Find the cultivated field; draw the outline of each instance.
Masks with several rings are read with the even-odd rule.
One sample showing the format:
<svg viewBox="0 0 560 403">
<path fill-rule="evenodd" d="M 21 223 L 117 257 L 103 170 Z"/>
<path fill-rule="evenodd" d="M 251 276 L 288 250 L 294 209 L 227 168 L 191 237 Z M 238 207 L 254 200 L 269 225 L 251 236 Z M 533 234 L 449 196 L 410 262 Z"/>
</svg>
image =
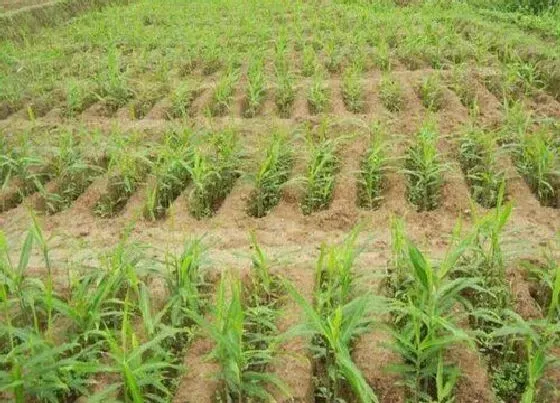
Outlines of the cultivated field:
<svg viewBox="0 0 560 403">
<path fill-rule="evenodd" d="M 153 401 L 160 402 L 560 402 L 560 15 L 509 13 L 444 1 L 400 6 L 390 1 L 327 1 L 142 0 L 82 14 L 65 23 L 0 44 L 0 400 L 22 402 Z"/>
</svg>

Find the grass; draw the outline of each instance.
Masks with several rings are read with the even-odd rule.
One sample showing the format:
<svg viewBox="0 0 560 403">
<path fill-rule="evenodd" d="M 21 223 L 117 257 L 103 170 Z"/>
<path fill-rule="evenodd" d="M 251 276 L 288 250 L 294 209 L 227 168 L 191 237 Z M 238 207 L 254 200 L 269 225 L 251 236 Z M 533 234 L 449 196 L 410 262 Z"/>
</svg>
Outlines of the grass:
<svg viewBox="0 0 560 403">
<path fill-rule="evenodd" d="M 441 195 L 441 188 L 443 184 L 443 173 L 445 169 L 445 165 L 440 161 L 441 157 L 437 149 L 438 136 L 434 128 L 425 125 L 419 132 L 416 137 L 415 142 L 409 146 L 406 157 L 404 171 L 407 178 L 407 199 L 414 205 L 418 211 L 428 211 L 436 209 L 440 203 Z"/>
<path fill-rule="evenodd" d="M 264 216 L 279 202 L 281 195 L 281 188 L 287 182 L 293 163 L 293 152 L 287 137 L 279 132 L 275 132 L 269 145 L 265 151 L 264 158 L 260 164 L 254 176 L 250 179 L 254 184 L 254 189 L 251 194 L 248 204 L 248 211 L 249 215 L 259 218 Z"/>
</svg>

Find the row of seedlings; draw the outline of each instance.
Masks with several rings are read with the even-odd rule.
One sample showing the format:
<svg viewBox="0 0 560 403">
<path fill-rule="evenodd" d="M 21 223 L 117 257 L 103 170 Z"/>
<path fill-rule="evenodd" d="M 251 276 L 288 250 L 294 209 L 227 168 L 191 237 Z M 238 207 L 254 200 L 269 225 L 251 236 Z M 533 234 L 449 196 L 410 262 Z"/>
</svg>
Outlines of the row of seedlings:
<svg viewBox="0 0 560 403">
<path fill-rule="evenodd" d="M 70 132 L 66 132 L 59 138 L 59 143 L 54 152 L 54 156 L 51 162 L 51 169 L 53 180 L 49 183 L 54 186 L 41 186 L 39 190 L 39 197 L 36 201 L 35 208 L 48 214 L 54 214 L 67 208 L 93 183 L 94 179 L 104 171 L 104 167 L 105 161 L 103 156 L 87 158 L 84 154 L 83 147 L 80 143 L 80 139 L 77 140 L 74 134 Z"/>
<path fill-rule="evenodd" d="M 472 337 L 460 327 L 469 311 L 467 306 L 462 310 L 456 309 L 464 303 L 462 293 L 476 286 L 476 281 L 465 277 L 453 277 L 453 270 L 457 260 L 464 251 L 464 242 L 456 242 L 441 261 L 429 260 L 413 243 L 407 239 L 402 219 L 393 219 L 392 224 L 392 259 L 389 261 L 385 283 L 385 292 L 388 298 L 392 320 L 393 347 L 402 358 L 403 362 L 393 368 L 402 378 L 407 391 L 407 399 L 414 402 L 433 401 L 443 402 L 454 400 L 454 388 L 460 374 L 458 367 L 449 360 L 448 351 L 455 346 L 463 344 L 472 345 Z"/>
<path fill-rule="evenodd" d="M 552 346 L 558 343 L 559 325 L 557 319 L 548 317 L 542 320 L 534 320 L 523 318 L 512 309 L 513 298 L 506 274 L 506 264 L 501 240 L 504 227 L 508 221 L 512 209 L 511 204 L 502 204 L 503 192 L 500 193 L 496 209 L 481 217 L 475 217 L 475 226 L 470 236 L 468 250 L 460 259 L 455 270 L 457 276 L 476 279 L 478 285 L 463 295 L 472 307 L 470 322 L 475 332 L 477 345 L 482 353 L 487 356 L 493 391 L 498 398 L 507 402 L 519 401 L 528 402 L 548 401 L 551 397 L 549 390 L 540 387 L 546 370 L 553 362 L 554 358 L 550 355 Z M 555 311 L 555 299 L 551 297 L 549 310 Z M 522 301 L 526 304 L 531 302 Z"/>
<path fill-rule="evenodd" d="M 270 262 L 252 233 L 251 240 L 253 250 L 251 275 L 249 282 L 242 282 L 238 276 L 224 272 L 218 286 L 215 303 L 211 305 L 209 315 L 192 314 L 192 318 L 199 325 L 205 336 L 211 340 L 214 347 L 208 356 L 218 364 L 217 372 L 213 375 L 220 381 L 214 396 L 217 401 L 240 402 L 257 400 L 262 401 L 272 400 L 275 391 L 287 396 L 288 392 L 283 382 L 270 371 L 270 366 L 275 358 L 279 341 L 278 331 L 276 327 L 282 297 L 284 289 L 280 278 L 271 272 Z"/>
<path fill-rule="evenodd" d="M 496 207 L 498 197 L 501 187 L 505 186 L 505 179 L 503 171 L 499 169 L 497 161 L 497 145 L 498 137 L 491 132 L 487 132 L 482 129 L 475 127 L 469 127 L 464 132 L 460 140 L 459 151 L 459 161 L 464 175 L 471 192 L 471 197 L 478 203 L 485 208 L 492 208 Z"/>
<path fill-rule="evenodd" d="M 408 148 L 405 159 L 404 172 L 407 178 L 407 200 L 414 205 L 418 211 L 430 211 L 436 209 L 439 205 L 441 201 L 443 180 L 443 174 L 448 167 L 441 160 L 441 156 L 437 148 L 438 138 L 438 132 L 430 125 L 424 125 L 420 130 L 413 142 Z"/>
<path fill-rule="evenodd" d="M 144 209 L 144 217 L 149 220 L 155 220 L 164 217 L 171 205 L 186 187 L 190 179 L 190 168 L 192 164 L 193 154 L 192 145 L 193 135 L 190 130 L 186 129 L 181 131 L 177 131 L 173 130 L 166 133 L 164 139 L 163 143 L 156 151 L 156 159 L 153 165 L 151 176 L 148 181 L 146 197 Z"/>
<path fill-rule="evenodd" d="M 378 402 L 377 397 L 358 367 L 352 360 L 352 347 L 358 336 L 370 330 L 373 324 L 373 312 L 379 308 L 373 299 L 368 294 L 359 291 L 357 285 L 358 278 L 353 269 L 354 262 L 358 254 L 357 241 L 359 230 L 355 229 L 341 245 L 335 246 L 322 245 L 320 256 L 315 269 L 315 286 L 312 303 L 308 302 L 296 289 L 293 285 L 288 284 L 288 291 L 302 309 L 306 320 L 291 330 L 292 335 L 311 337 L 310 352 L 313 357 L 314 401 L 333 403 L 343 401 Z"/>
<path fill-rule="evenodd" d="M 279 202 L 282 188 L 287 182 L 294 163 L 294 159 L 292 147 L 286 135 L 279 132 L 275 132 L 270 143 L 266 149 L 264 154 L 264 158 L 260 163 L 255 174 L 251 179 L 253 183 L 254 188 L 250 196 L 248 204 L 248 214 L 258 218 L 263 217 Z"/>
<path fill-rule="evenodd" d="M 239 175 L 240 153 L 237 134 L 229 129 L 212 134 L 209 140 L 209 147 L 198 146 L 194 149 L 190 168 L 190 176 L 192 183 L 192 188 L 189 195 L 189 209 L 192 216 L 197 219 L 213 216 L 232 189 Z"/>
<path fill-rule="evenodd" d="M 129 242 L 126 235 L 115 249 L 101 258 L 100 266 L 77 272 L 69 272 L 70 289 L 62 295 L 54 288 L 54 275 L 46 242 L 38 225 L 35 221 L 24 242 L 18 264 L 12 264 L 4 237 L 0 237 L 0 264 L 4 275 L 0 284 L 3 321 L 0 326 L 2 338 L 2 365 L 0 371 L 3 398 L 16 402 L 35 401 L 73 401 L 82 396 L 93 401 L 108 399 L 134 402 L 170 400 L 177 378 L 182 369 L 177 358 L 190 339 L 193 323 L 187 313 L 200 312 L 204 309 L 204 281 L 200 266 L 201 249 L 199 242 L 188 243 L 180 257 L 166 258 L 165 275 L 158 269 L 155 261 L 147 259 L 142 246 Z M 165 306 L 157 307 L 151 301 L 149 286 L 151 280 L 163 275 L 170 298 Z M 28 277 L 29 258 L 36 244 L 44 260 L 45 280 Z"/>
<path fill-rule="evenodd" d="M 558 145 L 558 141 L 554 134 L 545 128 L 542 128 L 534 132 L 525 131 L 514 139 L 514 144 L 513 159 L 519 173 L 523 176 L 531 191 L 535 194 L 541 205 L 554 208 L 560 208 L 560 151 Z"/>
<path fill-rule="evenodd" d="M 44 184 L 48 182 L 52 176 L 50 163 L 33 148 L 26 135 L 19 140 L 21 144 L 14 146 L 9 145 L 5 139 L 0 139 L 0 212 L 6 211 L 15 207 L 23 201 L 24 197 L 42 189 Z"/>
<path fill-rule="evenodd" d="M 386 143 L 384 130 L 378 123 L 374 123 L 370 129 L 370 144 L 360 163 L 360 170 L 358 174 L 358 201 L 359 207 L 369 210 L 374 210 L 380 207 L 382 199 L 382 193 L 386 185 L 386 179 L 385 174 L 388 167 L 388 158 L 385 151 Z"/>
<path fill-rule="evenodd" d="M 97 216 L 105 218 L 112 217 L 119 213 L 125 206 L 132 195 L 139 187 L 152 167 L 152 162 L 147 148 L 138 146 L 137 136 L 125 137 L 119 135 L 111 137 L 111 143 L 108 147 L 108 165 L 107 170 L 108 178 L 106 189 L 94 206 L 94 212 Z"/>
<path fill-rule="evenodd" d="M 339 169 L 339 162 L 337 154 L 339 143 L 344 139 L 338 138 L 332 139 L 327 137 L 327 131 L 326 122 L 324 122 L 319 129 L 316 135 L 309 130 L 306 135 L 306 142 L 308 150 L 309 159 L 303 181 L 305 194 L 301 205 L 303 213 L 307 215 L 313 212 L 326 209 L 330 206 L 333 196 L 335 181 L 335 176 Z"/>
</svg>

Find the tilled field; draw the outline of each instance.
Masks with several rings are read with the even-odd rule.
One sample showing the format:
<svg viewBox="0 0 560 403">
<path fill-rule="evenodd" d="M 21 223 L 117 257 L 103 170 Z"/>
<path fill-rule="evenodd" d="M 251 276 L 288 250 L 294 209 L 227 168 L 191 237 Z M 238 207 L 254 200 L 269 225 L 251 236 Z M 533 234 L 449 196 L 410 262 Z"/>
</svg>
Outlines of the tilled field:
<svg viewBox="0 0 560 403">
<path fill-rule="evenodd" d="M 401 21 L 388 55 L 390 69 L 369 53 L 358 64 L 349 44 L 338 60 L 319 39 L 339 15 L 345 24 L 366 24 L 370 14 L 360 6 L 326 5 L 324 25 L 311 37 L 304 23 L 301 50 L 296 39 L 282 43 L 283 26 L 297 26 L 317 5 L 283 6 L 271 1 L 271 11 L 240 10 L 222 27 L 204 28 L 204 32 L 226 32 L 222 41 L 236 43 L 230 52 L 239 58 L 228 65 L 227 54 L 202 50 L 193 60 L 168 63 L 170 79 L 150 75 L 158 90 L 142 92 L 143 68 L 162 69 L 156 56 L 138 54 L 160 48 L 134 42 L 131 37 L 113 38 L 120 60 L 109 89 L 87 89 L 104 81 L 63 89 L 60 59 L 42 62 L 58 69 L 44 86 L 45 73 L 29 74 L 27 82 L 4 62 L 2 83 L 24 90 L 22 99 L 5 96 L 0 124 L 4 136 L 1 167 L 0 224 L 6 238 L 2 302 L 10 320 L 3 331 L 2 392 L 7 399 L 67 401 L 103 397 L 129 401 L 339 401 L 445 401 L 558 401 L 559 371 L 551 362 L 558 358 L 558 255 L 553 242 L 560 229 L 559 97 L 553 75 L 542 76 L 544 59 L 532 64 L 535 81 L 521 67 L 516 79 L 501 74 L 515 64 L 503 48 L 530 65 L 524 42 L 482 46 L 472 38 L 497 30 L 476 19 L 478 31 L 463 27 L 459 37 L 486 50 L 482 57 L 473 49 L 463 65 L 447 55 L 445 41 L 435 43 L 435 52 L 412 52 L 408 19 L 419 18 L 423 32 L 431 32 L 427 8 L 395 8 L 403 20 L 389 16 L 394 8 L 380 10 L 381 22 Z M 138 14 L 146 27 L 161 26 L 182 26 L 177 16 L 166 19 L 169 3 L 157 7 L 142 3 L 100 12 L 102 21 L 111 26 L 115 14 L 132 23 Z M 235 41 L 235 20 L 249 24 L 251 11 L 273 27 L 260 33 L 265 39 L 280 34 L 251 53 L 252 39 Z M 49 372 L 68 388 L 35 371 L 21 359 L 37 357 L 23 329 L 42 340 L 37 350 L 60 360 Z M 78 40 L 70 46 L 77 80 L 90 79 L 79 59 L 104 53 L 95 43 Z M 219 2 L 209 6 L 195 2 L 177 14 L 192 12 L 193 27 L 220 13 Z M 503 23 L 504 32 L 522 32 L 540 51 L 558 39 Z M 86 14 L 65 28 L 52 29 L 48 37 L 60 38 L 90 18 Z M 551 360 L 543 371 L 528 375 L 542 354 Z M 449 11 L 437 29 L 455 33 Z M 22 50 L 20 65 L 33 62 L 33 47 Z M 15 368 L 27 376 L 21 387 L 8 385 L 19 375 Z M 19 258 L 29 252 L 29 239 L 36 240 L 31 259 Z M 352 41 L 339 32 L 335 47 Z M 545 63 L 559 63 L 552 51 Z M 72 363 L 87 362 L 83 370 Z M 436 56 L 444 59 L 435 69 Z"/>
</svg>

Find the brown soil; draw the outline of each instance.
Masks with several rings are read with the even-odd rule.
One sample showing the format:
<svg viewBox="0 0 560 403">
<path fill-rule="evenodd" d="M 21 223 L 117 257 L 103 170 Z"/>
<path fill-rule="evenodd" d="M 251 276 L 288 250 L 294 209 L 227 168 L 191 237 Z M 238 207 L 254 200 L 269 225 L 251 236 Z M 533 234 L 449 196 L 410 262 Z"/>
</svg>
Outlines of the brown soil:
<svg viewBox="0 0 560 403">
<path fill-rule="evenodd" d="M 186 375 L 182 378 L 175 395 L 173 402 L 178 403 L 212 403 L 219 383 L 213 378 L 213 374 L 219 369 L 216 363 L 206 360 L 206 357 L 213 347 L 210 341 L 206 339 L 198 338 L 189 346 L 184 359 L 184 365 L 186 369 Z"/>
</svg>

